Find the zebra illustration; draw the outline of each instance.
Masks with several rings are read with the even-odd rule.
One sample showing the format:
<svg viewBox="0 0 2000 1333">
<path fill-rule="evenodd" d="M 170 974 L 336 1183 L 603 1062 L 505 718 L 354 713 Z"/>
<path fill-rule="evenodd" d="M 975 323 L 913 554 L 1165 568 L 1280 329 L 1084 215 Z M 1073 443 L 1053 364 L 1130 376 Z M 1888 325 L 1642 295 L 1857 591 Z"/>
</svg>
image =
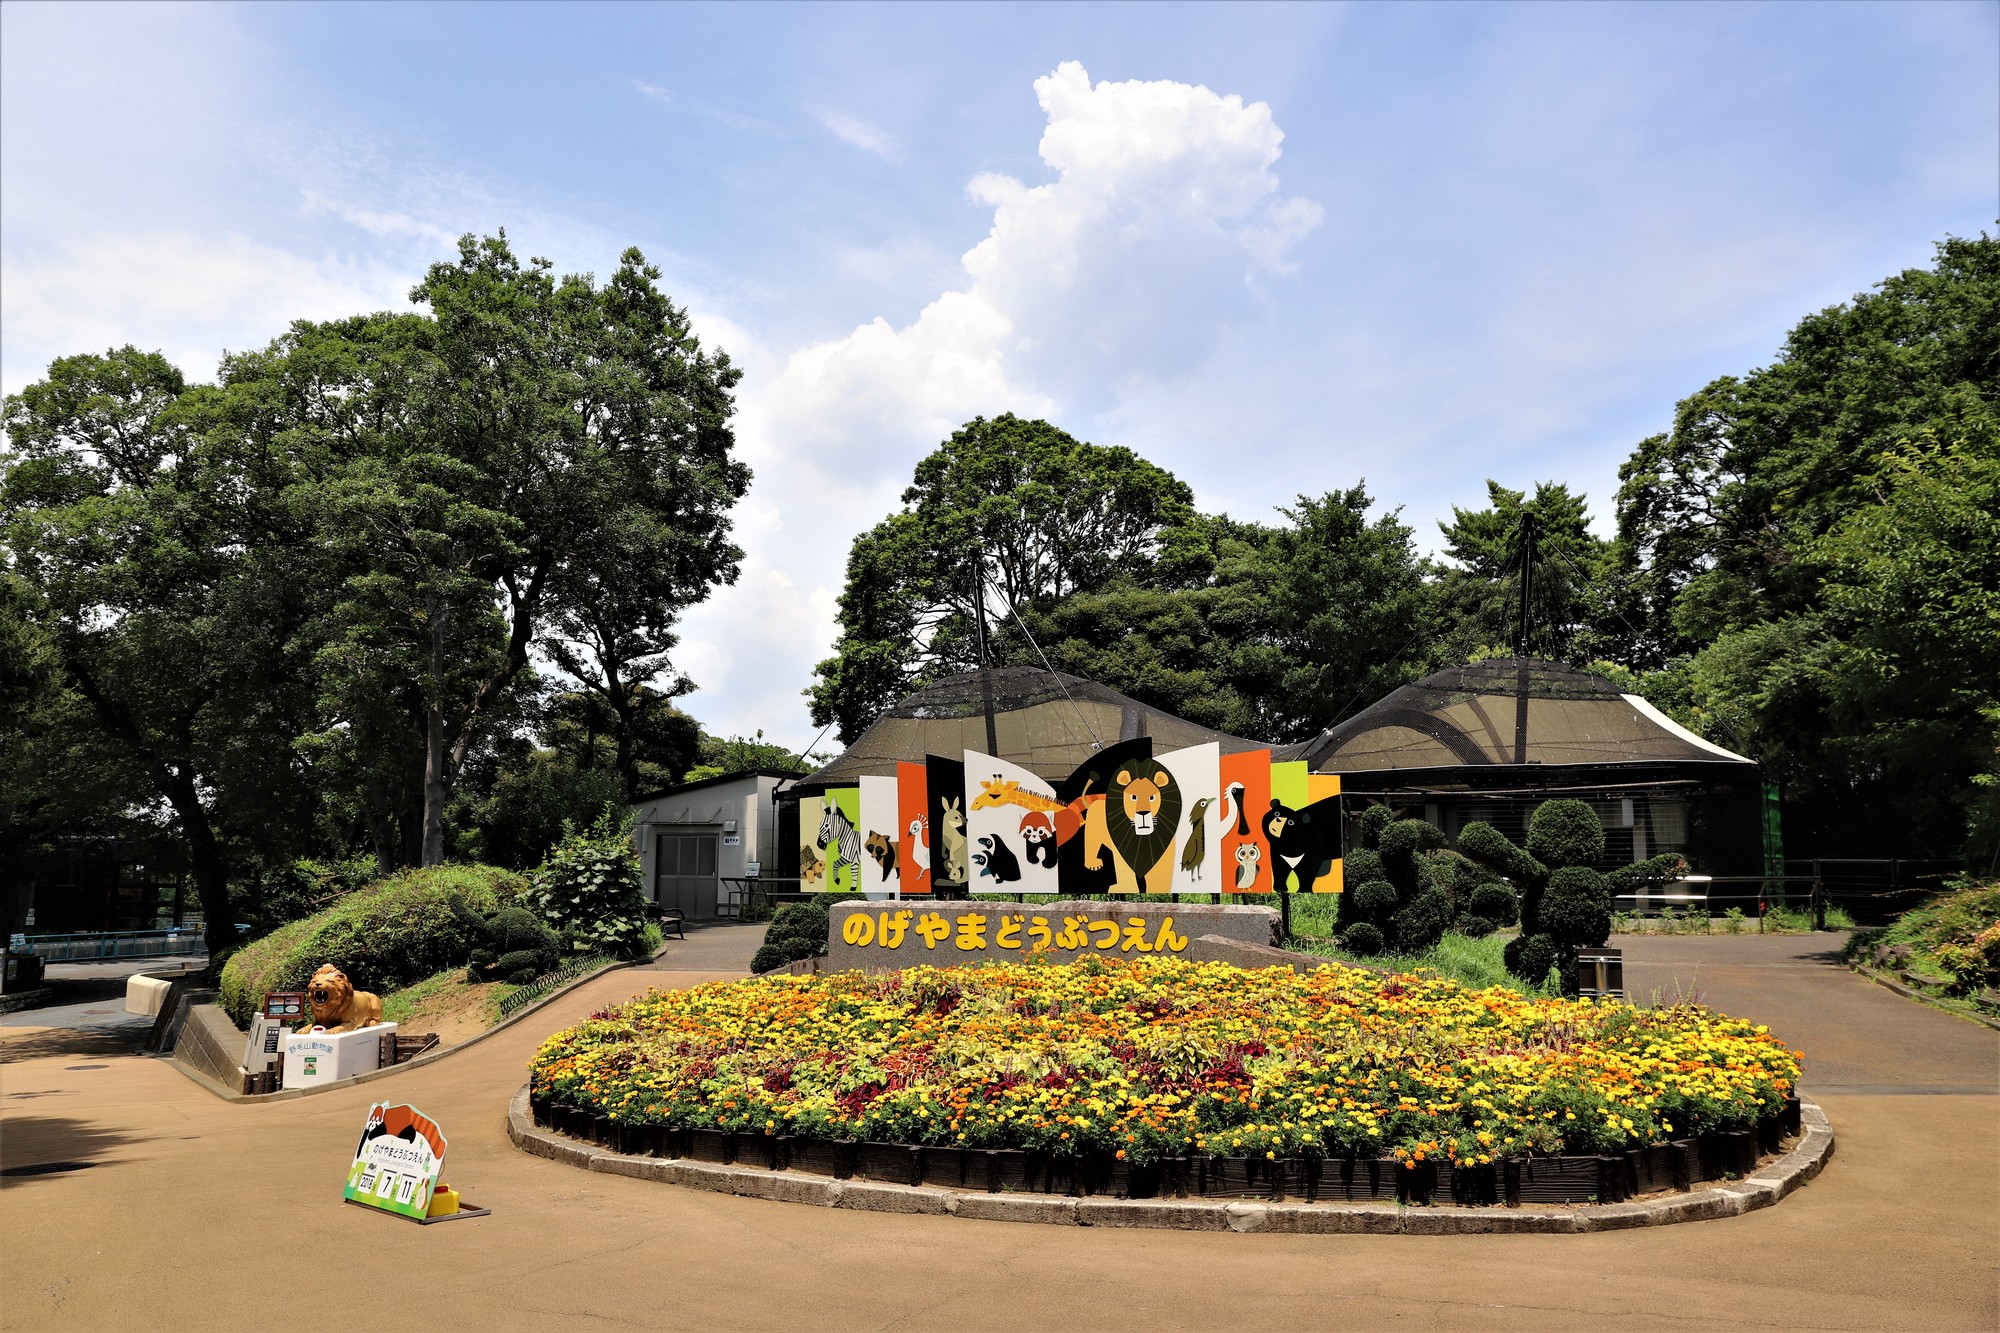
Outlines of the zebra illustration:
<svg viewBox="0 0 2000 1333">
<path fill-rule="evenodd" d="M 841 862 L 851 867 L 850 881 L 858 886 L 860 870 L 861 838 L 854 824 L 850 822 L 842 810 L 829 799 L 825 804 L 818 832 L 818 846 L 829 851 L 828 862 L 828 885 L 832 884 L 833 876 Z"/>
</svg>

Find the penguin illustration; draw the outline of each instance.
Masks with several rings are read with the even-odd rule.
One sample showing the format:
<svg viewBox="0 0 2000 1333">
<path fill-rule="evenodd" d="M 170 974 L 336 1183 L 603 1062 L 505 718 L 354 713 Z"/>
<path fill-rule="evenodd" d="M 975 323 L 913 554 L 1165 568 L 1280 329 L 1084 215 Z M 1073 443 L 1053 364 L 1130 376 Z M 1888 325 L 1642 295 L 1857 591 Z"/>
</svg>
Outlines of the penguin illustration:
<svg viewBox="0 0 2000 1333">
<path fill-rule="evenodd" d="M 991 876 L 1001 883 L 1019 881 L 1022 874 L 1019 861 L 1016 855 L 998 835 L 979 837 L 978 842 L 982 850 L 974 859 L 982 866 L 982 874 Z"/>
</svg>

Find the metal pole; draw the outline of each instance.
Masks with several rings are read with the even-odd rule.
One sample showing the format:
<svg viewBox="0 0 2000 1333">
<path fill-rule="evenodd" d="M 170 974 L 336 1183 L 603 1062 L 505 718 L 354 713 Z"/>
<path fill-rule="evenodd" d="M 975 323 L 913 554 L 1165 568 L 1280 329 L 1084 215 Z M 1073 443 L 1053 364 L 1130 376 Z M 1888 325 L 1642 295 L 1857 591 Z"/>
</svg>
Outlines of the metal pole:
<svg viewBox="0 0 2000 1333">
<path fill-rule="evenodd" d="M 988 754 L 998 756 L 997 733 L 984 599 L 984 559 L 983 548 L 977 553 L 974 578 L 975 619 L 978 651 L 980 662 L 981 686 Z"/>
</svg>

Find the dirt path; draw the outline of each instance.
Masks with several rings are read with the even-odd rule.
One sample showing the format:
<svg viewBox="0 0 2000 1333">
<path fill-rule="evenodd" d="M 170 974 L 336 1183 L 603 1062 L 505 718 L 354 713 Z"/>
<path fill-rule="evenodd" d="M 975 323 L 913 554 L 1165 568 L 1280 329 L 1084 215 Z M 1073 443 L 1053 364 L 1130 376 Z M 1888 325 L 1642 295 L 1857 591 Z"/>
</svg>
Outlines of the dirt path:
<svg viewBox="0 0 2000 1333">
<path fill-rule="evenodd" d="M 843 1212 L 713 1195 L 586 1173 L 514 1151 L 505 1136 L 504 1106 L 543 1035 L 649 984 L 684 986 L 718 975 L 738 939 L 701 931 L 687 949 L 656 972 L 614 972 L 514 1028 L 443 1061 L 373 1085 L 263 1106 L 222 1104 L 157 1060 L 63 1050 L 64 1034 L 13 1028 L 0 1041 L 43 1041 L 37 1055 L 0 1067 L 0 1153 L 6 1167 L 73 1161 L 69 1172 L 8 1177 L 0 1194 L 0 1321 L 8 1329 L 257 1327 L 332 1319 L 369 1327 L 887 1329 L 1583 1328 L 1826 1328 L 1991 1330 L 2000 1320 L 1995 1274 L 2000 1251 L 2000 1101 L 1989 1095 L 1825 1092 L 1840 1148 L 1822 1178 L 1778 1207 L 1728 1221 L 1589 1236 L 1313 1237 L 1088 1230 Z M 1871 1073 L 1866 1047 L 1891 1078 L 1942 1088 L 1978 1083 L 2000 1038 L 1959 1048 L 1929 1025 L 1956 1021 L 1852 978 L 1891 1008 L 1855 996 L 1850 1011 L 1812 997 L 1846 987 L 1847 976 L 1756 954 L 1703 962 L 1702 982 L 1716 1006 L 1763 1017 L 1739 998 L 1768 1000 L 1776 1029 L 1808 1050 L 1832 1049 L 1841 1080 Z M 494 1216 L 424 1229 L 339 1204 L 337 1192 L 369 1099 L 380 1094 L 410 1100 L 438 1118 L 451 1138 L 448 1178 Z M 246 1305 L 245 1284 L 259 1270 L 269 1277 L 267 1303 Z M 1683 965 L 1627 946 L 1637 968 Z M 1766 972 L 1809 988 L 1800 1001 Z"/>
</svg>

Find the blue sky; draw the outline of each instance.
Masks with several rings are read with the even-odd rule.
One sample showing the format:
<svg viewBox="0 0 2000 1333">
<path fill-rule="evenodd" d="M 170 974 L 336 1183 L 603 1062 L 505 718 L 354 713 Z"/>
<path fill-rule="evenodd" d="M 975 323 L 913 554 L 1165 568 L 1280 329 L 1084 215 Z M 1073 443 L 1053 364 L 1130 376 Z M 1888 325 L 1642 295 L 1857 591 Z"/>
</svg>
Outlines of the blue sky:
<svg viewBox="0 0 2000 1333">
<path fill-rule="evenodd" d="M 744 576 L 689 616 L 679 662 L 701 687 L 686 703 L 713 730 L 811 738 L 800 691 L 829 644 L 847 543 L 890 510 L 916 459 L 968 416 L 1007 410 L 1043 415 L 1085 439 L 1128 445 L 1189 481 L 1204 506 L 1244 517 L 1361 479 L 1435 545 L 1437 520 L 1484 499 L 1484 481 L 1568 480 L 1608 519 L 1619 461 L 1707 379 L 1767 363 L 1796 319 L 1926 260 L 1936 239 L 1991 230 L 2000 207 L 2000 7 L 1993 4 L 1038 6 L 42 5 L 0 7 L 0 385 L 18 390 L 58 355 L 134 341 L 207 379 L 222 349 L 261 345 L 293 319 L 392 307 L 460 232 L 497 230 L 566 271 L 609 272 L 623 246 L 641 246 L 705 334 L 745 366 L 738 439 L 760 478 L 739 514 Z"/>
</svg>

